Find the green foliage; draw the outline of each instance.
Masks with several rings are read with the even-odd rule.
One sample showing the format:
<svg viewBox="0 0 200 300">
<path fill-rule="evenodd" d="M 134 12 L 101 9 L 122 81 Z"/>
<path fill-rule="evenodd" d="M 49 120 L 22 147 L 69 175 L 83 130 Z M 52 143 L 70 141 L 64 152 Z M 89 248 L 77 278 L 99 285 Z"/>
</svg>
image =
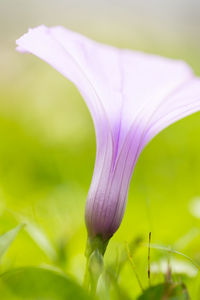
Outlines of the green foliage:
<svg viewBox="0 0 200 300">
<path fill-rule="evenodd" d="M 164 300 L 162 299 L 171 300 L 189 300 L 189 296 L 186 288 L 183 284 L 165 283 L 164 283 L 154 286 L 151 287 L 146 290 L 145 290 L 143 294 L 136 299 L 140 300 Z"/>
<path fill-rule="evenodd" d="M 85 300 L 90 298 L 83 289 L 70 279 L 63 274 L 57 271 L 49 269 L 33 267 L 22 268 L 14 269 L 2 275 L 0 279 L 5 285 L 13 294 L 21 299 L 30 299 L 34 300 L 38 299 L 45 300 L 59 300 L 74 299 Z"/>
<path fill-rule="evenodd" d="M 12 243 L 15 239 L 18 233 L 24 225 L 22 224 L 20 225 L 19 225 L 13 229 L 7 232 L 0 236 L 0 258 L 4 255 L 11 245 Z"/>
</svg>

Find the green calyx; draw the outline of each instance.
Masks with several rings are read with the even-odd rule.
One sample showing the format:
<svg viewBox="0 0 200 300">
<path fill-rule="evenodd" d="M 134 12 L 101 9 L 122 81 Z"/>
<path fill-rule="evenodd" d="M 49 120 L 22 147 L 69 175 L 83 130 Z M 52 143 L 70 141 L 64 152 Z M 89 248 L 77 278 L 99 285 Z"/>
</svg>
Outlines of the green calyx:
<svg viewBox="0 0 200 300">
<path fill-rule="evenodd" d="M 97 235 L 97 236 L 90 238 L 92 237 L 88 237 L 87 242 L 86 249 L 85 253 L 86 257 L 90 257 L 90 256 L 93 252 L 97 250 L 103 257 L 106 250 L 109 240 L 104 241 L 101 235 Z"/>
<path fill-rule="evenodd" d="M 86 247 L 85 255 L 87 260 L 86 263 L 86 267 L 83 284 L 87 290 L 91 292 L 92 296 L 96 294 L 96 290 L 99 278 L 103 272 L 104 268 L 104 264 L 103 257 L 107 247 L 109 240 L 103 240 L 103 238 L 99 235 L 95 236 L 94 238 L 88 237 Z"/>
</svg>

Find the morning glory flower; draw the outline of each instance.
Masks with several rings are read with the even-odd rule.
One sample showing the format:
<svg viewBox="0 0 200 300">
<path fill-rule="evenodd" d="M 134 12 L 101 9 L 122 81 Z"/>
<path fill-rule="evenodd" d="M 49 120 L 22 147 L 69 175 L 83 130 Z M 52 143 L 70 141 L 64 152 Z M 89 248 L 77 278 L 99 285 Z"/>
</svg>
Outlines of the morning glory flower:
<svg viewBox="0 0 200 300">
<path fill-rule="evenodd" d="M 100 236 L 104 242 L 108 241 L 118 228 L 122 220 L 126 205 L 129 185 L 135 165 L 142 150 L 152 138 L 169 125 L 180 119 L 200 110 L 200 79 L 195 77 L 189 66 L 182 61 L 170 59 L 135 51 L 120 49 L 95 42 L 79 34 L 61 27 L 48 28 L 43 25 L 30 30 L 17 41 L 19 51 L 32 53 L 48 63 L 76 85 L 88 107 L 94 123 L 96 136 L 96 158 L 93 176 L 86 204 L 85 216 L 88 234 L 91 239 Z"/>
</svg>

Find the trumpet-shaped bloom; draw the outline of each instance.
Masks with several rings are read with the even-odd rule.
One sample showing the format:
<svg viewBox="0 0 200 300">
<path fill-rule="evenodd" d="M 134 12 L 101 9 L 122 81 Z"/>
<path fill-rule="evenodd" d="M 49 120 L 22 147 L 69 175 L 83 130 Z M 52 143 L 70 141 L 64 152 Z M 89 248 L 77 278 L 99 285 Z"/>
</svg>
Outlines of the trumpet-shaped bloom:
<svg viewBox="0 0 200 300">
<path fill-rule="evenodd" d="M 40 26 L 35 29 L 31 29 L 17 41 L 19 51 L 32 53 L 48 63 L 74 83 L 83 97 L 90 111 L 95 127 L 97 148 L 94 172 L 86 204 L 86 223 L 89 236 L 93 237 L 100 235 L 104 240 L 108 240 L 119 227 L 125 210 L 129 185 L 134 167 L 141 152 L 147 143 L 164 128 L 184 117 L 200 110 L 200 79 L 194 76 L 189 66 L 183 62 L 135 51 L 119 49 L 98 43 L 72 31 L 59 27 L 48 28 L 44 26 Z"/>
</svg>

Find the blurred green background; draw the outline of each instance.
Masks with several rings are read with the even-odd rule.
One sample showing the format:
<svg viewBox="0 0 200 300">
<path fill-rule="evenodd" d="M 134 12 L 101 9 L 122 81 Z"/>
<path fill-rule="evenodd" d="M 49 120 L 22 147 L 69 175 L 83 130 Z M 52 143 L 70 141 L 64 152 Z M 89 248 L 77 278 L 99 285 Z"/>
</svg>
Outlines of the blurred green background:
<svg viewBox="0 0 200 300">
<path fill-rule="evenodd" d="M 84 223 L 84 206 L 92 175 L 95 156 L 95 137 L 93 125 L 88 111 L 76 88 L 52 68 L 31 55 L 21 55 L 15 51 L 15 40 L 29 28 L 40 24 L 51 25 L 63 25 L 99 41 L 121 47 L 135 49 L 184 60 L 191 65 L 197 75 L 200 75 L 200 2 L 196 0 L 143 1 L 127 0 L 104 1 L 58 0 L 50 1 L 0 0 L 0 137 L 1 141 L 0 152 L 0 235 L 23 221 L 31 225 L 20 232 L 17 238 L 1 262 L 1 272 L 16 266 L 39 265 L 43 264 L 59 266 L 81 283 L 85 262 L 84 253 L 86 238 L 86 231 Z M 115 261 L 119 249 L 123 248 L 125 240 L 129 242 L 139 237 L 148 243 L 148 232 L 152 231 L 152 242 L 161 245 L 171 245 L 200 263 L 200 178 L 200 112 L 169 127 L 160 134 L 145 148 L 136 166 L 130 188 L 127 208 L 122 224 L 110 243 L 105 258 L 108 265 Z M 132 297 L 136 296 L 139 290 L 135 277 L 128 263 L 123 270 L 120 277 L 120 285 L 127 289 Z M 135 262 L 143 283 L 147 286 L 147 249 L 140 246 L 135 255 Z M 169 257 L 166 253 L 152 249 L 151 258 L 153 264 L 160 269 L 160 261 Z M 190 294 L 194 293 L 194 281 L 183 267 Z M 152 280 L 156 281 L 160 275 L 152 274 Z M 184 258 L 174 257 L 184 263 Z"/>
</svg>

